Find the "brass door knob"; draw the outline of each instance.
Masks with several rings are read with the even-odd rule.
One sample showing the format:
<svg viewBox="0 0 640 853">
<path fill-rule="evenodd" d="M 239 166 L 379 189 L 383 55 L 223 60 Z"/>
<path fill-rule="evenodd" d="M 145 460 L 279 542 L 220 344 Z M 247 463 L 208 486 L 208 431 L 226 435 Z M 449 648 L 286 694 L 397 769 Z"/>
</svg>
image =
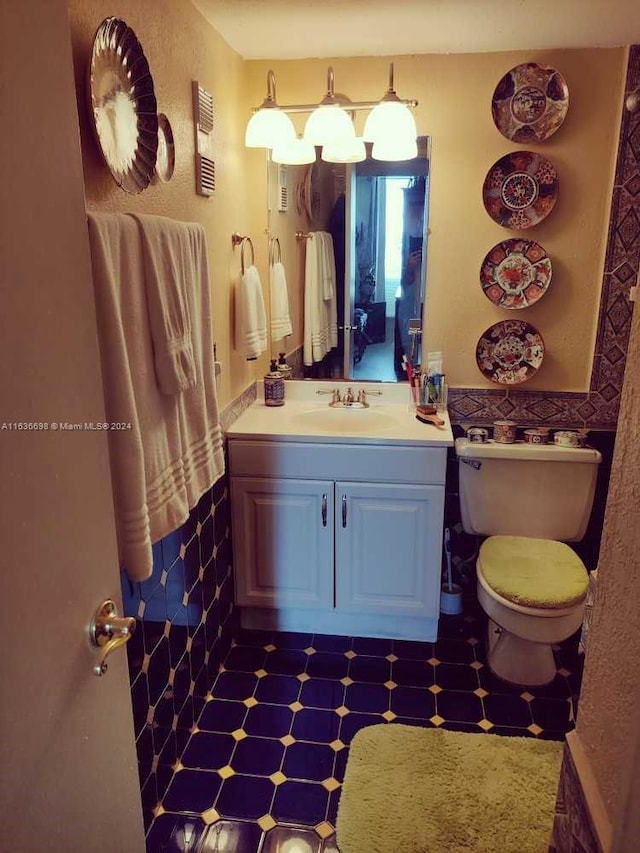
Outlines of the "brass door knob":
<svg viewBox="0 0 640 853">
<path fill-rule="evenodd" d="M 111 600 L 105 600 L 95 613 L 89 627 L 90 640 L 92 644 L 100 649 L 100 660 L 93 666 L 93 671 L 96 676 L 102 676 L 107 670 L 108 666 L 106 660 L 109 655 L 118 648 L 126 644 L 136 629 L 136 620 L 131 617 L 120 617 L 115 603 Z"/>
</svg>

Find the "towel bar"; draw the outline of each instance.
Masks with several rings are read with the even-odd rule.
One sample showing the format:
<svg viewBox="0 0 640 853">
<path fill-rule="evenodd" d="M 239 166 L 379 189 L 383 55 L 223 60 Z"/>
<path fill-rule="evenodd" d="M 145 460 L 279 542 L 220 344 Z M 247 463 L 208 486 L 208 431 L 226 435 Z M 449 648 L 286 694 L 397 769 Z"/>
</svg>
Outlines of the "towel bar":
<svg viewBox="0 0 640 853">
<path fill-rule="evenodd" d="M 246 235 L 242 235 L 237 232 L 233 232 L 231 236 L 232 244 L 234 248 L 242 243 L 247 237 Z"/>
<path fill-rule="evenodd" d="M 255 265 L 255 252 L 252 240 L 249 236 L 241 235 L 235 231 L 232 235 L 232 244 L 234 248 L 239 244 L 241 248 L 241 269 L 243 276 L 245 272 L 245 260 L 244 251 L 246 242 L 250 246 L 251 252 L 251 266 Z"/>
<path fill-rule="evenodd" d="M 270 266 L 282 261 L 281 245 L 278 237 L 274 237 L 269 239 L 269 262 Z"/>
</svg>

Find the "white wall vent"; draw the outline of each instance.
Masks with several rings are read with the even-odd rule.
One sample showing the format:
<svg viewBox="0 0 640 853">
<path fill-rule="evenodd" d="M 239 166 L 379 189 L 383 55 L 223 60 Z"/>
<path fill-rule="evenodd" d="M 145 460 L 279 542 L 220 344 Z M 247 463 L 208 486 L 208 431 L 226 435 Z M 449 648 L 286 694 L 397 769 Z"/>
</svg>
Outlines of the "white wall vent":
<svg viewBox="0 0 640 853">
<path fill-rule="evenodd" d="M 196 153 L 196 172 L 197 190 L 198 194 L 205 196 L 210 196 L 214 194 L 215 190 L 215 162 L 209 158 L 199 153 Z"/>
<path fill-rule="evenodd" d="M 212 156 L 211 136 L 214 125 L 214 117 L 213 96 L 196 81 L 192 81 L 192 88 L 196 152 L 195 159 L 196 181 L 196 192 L 200 195 L 208 197 L 215 193 L 215 163 Z"/>
</svg>

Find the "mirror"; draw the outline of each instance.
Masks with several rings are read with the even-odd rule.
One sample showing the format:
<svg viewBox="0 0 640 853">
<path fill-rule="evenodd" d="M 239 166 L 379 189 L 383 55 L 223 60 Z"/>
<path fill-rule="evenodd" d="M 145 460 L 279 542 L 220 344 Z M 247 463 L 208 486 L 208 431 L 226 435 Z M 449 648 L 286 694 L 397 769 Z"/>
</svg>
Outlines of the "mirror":
<svg viewBox="0 0 640 853">
<path fill-rule="evenodd" d="M 346 185 L 345 214 L 345 315 L 351 328 L 344 331 L 343 368 L 345 377 L 363 380 L 395 381 L 407 379 L 403 366 L 403 355 L 418 365 L 421 360 L 421 335 L 426 276 L 429 168 L 428 140 L 421 137 L 418 158 L 400 163 L 384 162 L 368 159 L 348 169 Z"/>
<path fill-rule="evenodd" d="M 419 137 L 418 156 L 411 161 L 386 162 L 370 159 L 352 165 L 332 164 L 319 160 L 309 166 L 287 167 L 287 204 L 283 205 L 282 167 L 268 162 L 269 236 L 278 238 L 288 260 L 287 275 L 294 333 L 289 345 L 303 338 L 306 240 L 303 235 L 293 242 L 293 235 L 321 231 L 331 233 L 335 258 L 336 284 L 335 292 L 338 333 L 337 344 L 322 360 L 304 367 L 304 376 L 311 378 L 340 378 L 367 381 L 402 381 L 408 378 L 402 366 L 403 354 L 418 364 L 421 359 L 421 332 L 426 283 L 430 152 L 428 137 Z"/>
</svg>

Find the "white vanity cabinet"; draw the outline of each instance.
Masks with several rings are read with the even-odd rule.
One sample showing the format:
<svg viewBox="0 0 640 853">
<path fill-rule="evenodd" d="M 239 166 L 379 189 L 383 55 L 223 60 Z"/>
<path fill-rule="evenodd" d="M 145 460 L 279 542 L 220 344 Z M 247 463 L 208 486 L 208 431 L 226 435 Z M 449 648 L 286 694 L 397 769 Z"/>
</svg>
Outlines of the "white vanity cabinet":
<svg viewBox="0 0 640 853">
<path fill-rule="evenodd" d="M 334 602 L 333 560 L 334 556 L 333 482 L 290 479 L 239 477 L 231 476 L 232 531 L 234 551 L 236 603 L 244 607 L 286 608 L 295 606 L 318 609 L 330 609 Z"/>
<path fill-rule="evenodd" d="M 234 439 L 229 437 L 229 447 L 236 598 L 244 627 L 402 637 L 435 640 L 439 610 L 446 447 L 428 447 Z"/>
</svg>

